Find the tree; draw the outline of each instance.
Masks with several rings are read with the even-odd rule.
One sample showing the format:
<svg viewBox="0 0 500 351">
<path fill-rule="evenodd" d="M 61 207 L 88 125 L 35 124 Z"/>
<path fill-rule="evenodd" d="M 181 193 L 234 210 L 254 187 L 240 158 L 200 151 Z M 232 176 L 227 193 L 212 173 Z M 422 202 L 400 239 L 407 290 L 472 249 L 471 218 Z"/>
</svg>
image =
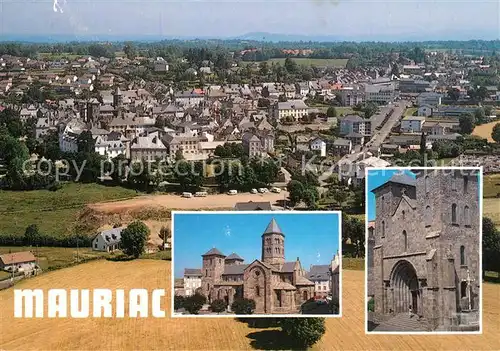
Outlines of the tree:
<svg viewBox="0 0 500 351">
<path fill-rule="evenodd" d="M 348 238 L 351 241 L 353 250 L 352 254 L 356 257 L 364 257 L 365 232 L 363 223 L 355 217 L 343 215 L 342 218 L 342 239 L 344 243 Z M 345 250 L 346 253 L 350 250 Z"/>
<path fill-rule="evenodd" d="M 215 299 L 210 305 L 210 310 L 219 314 L 221 312 L 225 311 L 227 307 L 227 305 L 225 301 L 221 299 Z"/>
<path fill-rule="evenodd" d="M 453 100 L 454 101 L 458 101 L 458 100 L 460 97 L 460 90 L 459 90 L 456 88 L 449 88 L 447 92 L 449 98 Z"/>
<path fill-rule="evenodd" d="M 462 114 L 459 118 L 459 125 L 461 133 L 462 134 L 471 134 L 474 129 L 474 124 L 473 120 L 474 118 L 472 115 L 468 114 Z"/>
<path fill-rule="evenodd" d="M 234 313 L 238 315 L 249 314 L 253 314 L 254 311 L 256 307 L 255 301 L 251 299 L 241 298 L 236 298 L 232 304 L 231 309 Z"/>
<path fill-rule="evenodd" d="M 491 135 L 494 141 L 498 143 L 500 143 L 500 123 L 496 123 L 492 130 L 492 134 Z"/>
<path fill-rule="evenodd" d="M 288 73 L 294 74 L 295 73 L 298 71 L 298 66 L 296 62 L 292 59 L 289 57 L 285 58 L 284 67 Z"/>
<path fill-rule="evenodd" d="M 135 59 L 136 55 L 136 49 L 133 43 L 131 42 L 127 42 L 124 47 L 123 50 L 128 59 L 131 60 Z"/>
<path fill-rule="evenodd" d="M 163 240 L 163 244 L 165 244 L 171 236 L 171 230 L 170 228 L 166 226 L 162 226 L 162 227 L 160 230 L 159 237 Z"/>
<path fill-rule="evenodd" d="M 483 262 L 483 275 L 485 271 L 491 271 L 500 272 L 500 260 L 497 258 L 500 257 L 500 232 L 496 228 L 495 223 L 491 219 L 487 217 L 483 217 L 483 223 L 482 227 L 483 233 L 482 243 L 483 247 L 483 254 L 482 258 Z"/>
<path fill-rule="evenodd" d="M 326 113 L 327 115 L 327 117 L 337 117 L 337 112 L 335 108 L 336 107 L 331 106 L 329 107 L 328 108 Z"/>
<path fill-rule="evenodd" d="M 127 226 L 122 232 L 120 242 L 121 247 L 125 254 L 138 258 L 144 251 L 145 246 L 147 241 L 150 234 L 150 230 L 143 222 L 139 221 L 134 221 Z"/>
<path fill-rule="evenodd" d="M 174 297 L 174 310 L 178 310 L 182 308 L 184 308 L 185 297 L 184 296 L 176 295 Z"/>
<path fill-rule="evenodd" d="M 484 123 L 486 119 L 485 110 L 481 107 L 475 109 L 474 114 L 475 124 L 477 125 L 482 124 Z"/>
<path fill-rule="evenodd" d="M 24 235 L 24 242 L 30 246 L 38 243 L 41 236 L 37 225 L 35 224 L 30 224 L 26 229 Z"/>
<path fill-rule="evenodd" d="M 496 111 L 494 111 L 492 106 L 488 105 L 489 106 L 485 106 L 484 109 L 485 116 L 488 117 L 492 116 L 495 112 Z"/>
<path fill-rule="evenodd" d="M 92 136 L 92 133 L 88 130 L 86 130 L 81 133 L 78 137 L 77 141 L 78 149 L 79 152 L 87 153 L 91 153 L 95 152 L 95 142 Z"/>
<path fill-rule="evenodd" d="M 291 180 L 287 185 L 287 190 L 289 193 L 290 203 L 291 201 L 292 207 L 301 202 L 304 196 L 305 189 L 303 184 L 299 181 L 295 180 Z"/>
<path fill-rule="evenodd" d="M 284 332 L 302 347 L 306 349 L 310 347 L 320 340 L 326 330 L 325 325 L 325 318 L 285 318 L 281 320 L 280 325 L 283 331 Z"/>
<path fill-rule="evenodd" d="M 184 301 L 184 305 L 183 307 L 191 314 L 197 315 L 203 306 L 206 302 L 206 298 L 203 294 L 195 293 L 194 295 L 187 297 Z"/>
</svg>

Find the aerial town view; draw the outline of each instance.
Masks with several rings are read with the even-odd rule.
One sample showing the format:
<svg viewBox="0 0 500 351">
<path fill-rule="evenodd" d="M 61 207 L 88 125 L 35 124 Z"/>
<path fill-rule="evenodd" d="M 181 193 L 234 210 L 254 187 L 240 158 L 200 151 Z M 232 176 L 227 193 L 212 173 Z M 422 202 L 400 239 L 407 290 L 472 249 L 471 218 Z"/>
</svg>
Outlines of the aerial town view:
<svg viewBox="0 0 500 351">
<path fill-rule="evenodd" d="M 184 314 L 211 314 L 232 313 L 237 315 L 252 314 L 258 315 L 275 314 L 340 314 L 340 256 L 338 251 L 340 243 L 340 212 L 264 212 L 260 211 L 251 213 L 225 212 L 175 212 L 173 217 L 174 225 L 174 258 L 173 265 L 175 273 L 184 275 L 174 280 L 174 311 Z M 226 255 L 219 250 L 230 246 L 234 250 L 256 255 L 246 261 L 236 252 Z M 295 252 L 307 260 L 301 262 L 300 257 L 287 261 Z M 175 284 L 178 280 L 186 286 L 180 289 Z M 198 266 L 188 268 L 183 265 L 190 263 Z M 209 242 L 213 242 L 213 247 L 207 247 Z M 198 252 L 200 257 L 193 257 Z M 310 262 L 308 268 L 305 262 Z"/>
<path fill-rule="evenodd" d="M 367 177 L 368 190 L 375 195 L 368 200 L 368 214 L 374 216 L 369 224 L 367 252 L 368 327 L 369 331 L 381 332 L 386 331 L 442 331 L 471 332 L 480 330 L 480 220 L 480 168 L 423 168 L 408 170 L 369 169 Z"/>
<path fill-rule="evenodd" d="M 0 326 L 9 326 L 0 335 L 0 349 L 65 350 L 98 349 L 112 350 L 341 349 L 450 349 L 499 350 L 497 330 L 500 260 L 500 68 L 499 3 L 492 1 L 468 2 L 376 1 L 197 1 L 0 0 L 0 312 Z M 165 318 L 105 319 L 13 318 L 16 289 L 164 289 Z M 405 228 L 387 227 L 387 238 L 380 238 L 380 215 L 366 199 L 399 186 L 396 180 L 377 190 L 366 186 L 369 169 L 412 167 L 403 194 L 391 190 L 394 200 L 405 197 Z M 480 198 L 462 199 L 463 175 L 456 182 L 457 191 L 431 185 L 448 183 L 438 175 L 416 172 L 423 167 L 481 168 L 481 182 L 471 173 L 467 184 L 468 196 L 475 192 Z M 181 212 L 232 213 L 262 220 L 197 227 L 196 220 L 180 233 L 183 224 L 172 217 Z M 286 216 L 314 216 L 320 211 L 339 214 L 334 226 L 290 225 Z M 462 332 L 452 336 L 415 337 L 403 334 L 414 332 Z M 435 216 L 430 227 L 425 226 L 423 200 Z M 422 199 L 420 194 L 426 175 L 430 180 L 431 192 Z M 419 254 L 399 266 L 393 257 Z M 464 243 L 448 238 L 455 229 L 460 231 Z M 456 223 L 452 221 L 451 202 L 456 197 Z M 333 230 L 335 240 L 314 237 Z M 440 199 L 444 201 L 440 211 L 432 210 Z M 435 264 L 442 273 L 435 275 L 429 267 Z M 389 338 L 376 332 L 399 332 Z M 404 252 L 403 229 L 406 233 L 408 250 Z M 185 337 L 186 330 L 196 330 L 195 336 Z"/>
</svg>

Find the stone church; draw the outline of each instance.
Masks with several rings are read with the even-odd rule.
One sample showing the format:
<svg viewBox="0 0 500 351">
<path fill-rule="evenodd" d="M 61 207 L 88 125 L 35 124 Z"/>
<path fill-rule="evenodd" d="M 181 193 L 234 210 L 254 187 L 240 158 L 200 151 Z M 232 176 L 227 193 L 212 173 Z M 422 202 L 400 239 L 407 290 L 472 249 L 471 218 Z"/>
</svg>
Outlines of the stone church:
<svg viewBox="0 0 500 351">
<path fill-rule="evenodd" d="M 376 217 L 373 230 L 368 231 L 368 295 L 374 299 L 374 314 L 386 319 L 403 314 L 409 315 L 410 308 L 425 325 L 425 330 L 460 330 L 461 326 L 467 325 L 479 328 L 480 264 L 479 260 L 480 218 L 479 170 L 475 169 L 463 170 L 414 170 L 415 179 L 403 173 L 396 174 L 385 183 L 372 190 L 375 195 Z"/>
<path fill-rule="evenodd" d="M 244 260 L 235 253 L 226 256 L 214 247 L 202 256 L 202 279 L 201 292 L 211 301 L 218 299 L 225 300 L 227 304 L 231 305 L 235 298 L 241 297 L 255 300 L 256 305 L 255 314 L 291 314 L 298 313 L 302 303 L 314 296 L 315 284 L 305 277 L 306 273 L 302 267 L 299 258 L 295 261 L 285 263 L 285 235 L 273 218 L 262 235 L 262 253 L 261 260 L 256 259 L 249 264 L 244 264 Z"/>
</svg>

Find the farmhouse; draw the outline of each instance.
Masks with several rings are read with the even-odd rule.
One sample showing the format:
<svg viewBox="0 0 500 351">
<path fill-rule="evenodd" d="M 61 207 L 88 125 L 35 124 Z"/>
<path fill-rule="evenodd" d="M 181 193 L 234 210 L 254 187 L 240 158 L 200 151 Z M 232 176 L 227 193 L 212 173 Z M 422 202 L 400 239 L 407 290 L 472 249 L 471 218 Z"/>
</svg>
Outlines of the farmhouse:
<svg viewBox="0 0 500 351">
<path fill-rule="evenodd" d="M 22 252 L 9 253 L 0 255 L 0 269 L 4 270 L 13 271 L 11 270 L 18 271 L 30 271 L 36 269 L 36 259 L 32 252 L 28 251 Z"/>
<path fill-rule="evenodd" d="M 121 237 L 121 233 L 124 228 L 120 226 L 119 228 L 115 228 L 108 230 L 103 231 L 96 235 L 92 242 L 92 249 L 95 251 L 104 251 L 111 252 L 119 249 Z"/>
</svg>

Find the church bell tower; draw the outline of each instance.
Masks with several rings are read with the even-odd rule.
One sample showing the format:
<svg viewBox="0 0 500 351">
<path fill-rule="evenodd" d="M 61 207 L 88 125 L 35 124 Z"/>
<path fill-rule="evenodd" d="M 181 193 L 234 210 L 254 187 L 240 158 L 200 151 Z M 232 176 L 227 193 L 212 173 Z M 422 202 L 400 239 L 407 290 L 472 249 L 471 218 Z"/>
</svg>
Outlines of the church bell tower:
<svg viewBox="0 0 500 351">
<path fill-rule="evenodd" d="M 283 264 L 284 264 L 285 260 L 284 243 L 285 237 L 282 231 L 278 225 L 275 219 L 273 218 L 262 235 L 262 262 L 268 264 L 272 265 L 280 269 Z"/>
</svg>

